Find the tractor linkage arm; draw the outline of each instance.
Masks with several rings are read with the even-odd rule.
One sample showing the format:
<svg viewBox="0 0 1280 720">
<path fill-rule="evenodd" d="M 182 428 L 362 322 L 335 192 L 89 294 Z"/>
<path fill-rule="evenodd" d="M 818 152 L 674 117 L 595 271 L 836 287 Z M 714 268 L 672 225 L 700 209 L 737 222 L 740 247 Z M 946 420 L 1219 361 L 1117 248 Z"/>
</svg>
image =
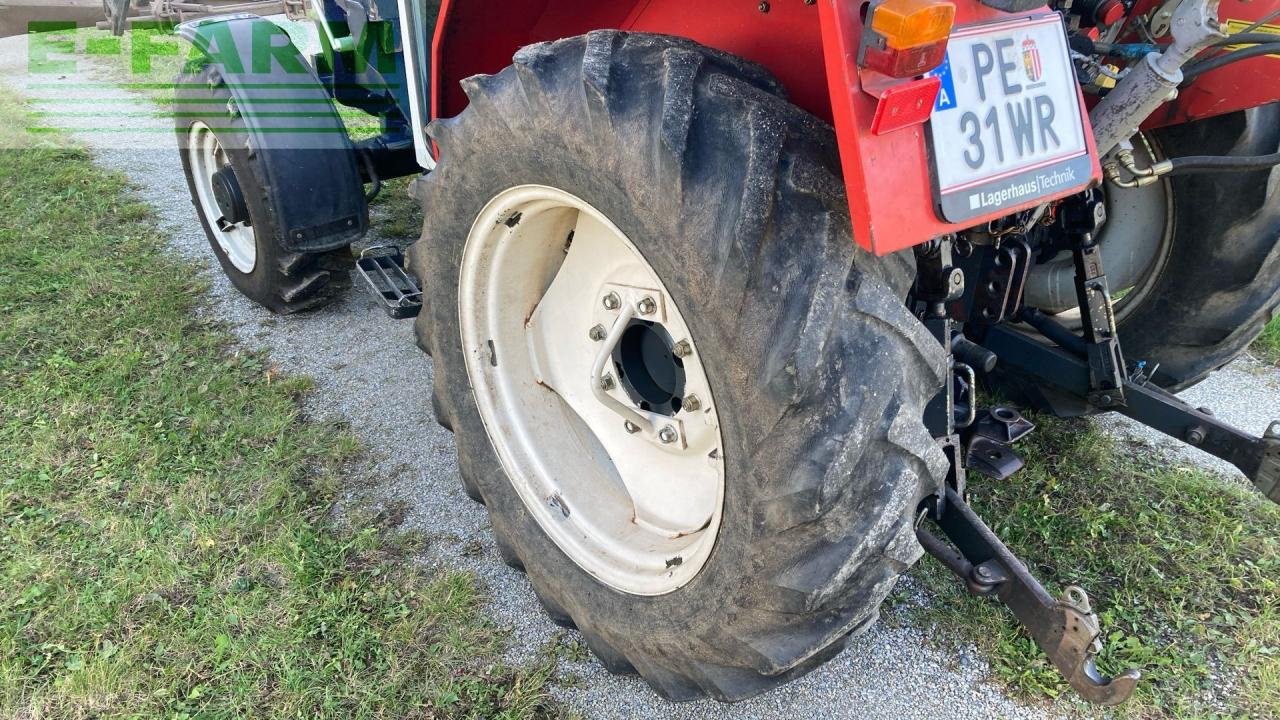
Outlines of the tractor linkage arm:
<svg viewBox="0 0 1280 720">
<path fill-rule="evenodd" d="M 1097 704 L 1114 705 L 1124 702 L 1135 689 L 1141 673 L 1130 669 L 1113 678 L 1105 678 L 1097 669 L 1095 659 L 1101 648 L 1100 625 L 1084 590 L 1075 586 L 1068 586 L 1060 599 L 1055 599 L 1035 578 L 1026 567 L 953 489 L 947 488 L 945 500 L 930 517 L 954 544 L 953 548 L 920 526 L 916 531 L 918 540 L 927 552 L 939 560 L 960 579 L 974 595 L 993 595 L 1007 605 L 1061 674 L 1086 701 Z"/>
<path fill-rule="evenodd" d="M 966 468 L 1003 482 L 1024 465 L 1011 446 L 1034 427 L 1011 408 L 993 408 L 980 414 L 975 411 L 974 369 L 990 375 L 998 365 L 1066 396 L 1083 400 L 1091 411 L 1115 411 L 1234 464 L 1270 499 L 1280 504 L 1280 421 L 1274 422 L 1260 438 L 1220 420 L 1207 408 L 1196 409 L 1152 383 L 1143 362 L 1129 369 L 1120 346 L 1110 292 L 1093 232 L 1106 220 L 1100 198 L 1087 198 L 1060 208 L 1075 260 L 1077 297 L 1082 323 L 1080 335 L 1034 309 L 1021 307 L 1021 286 L 1027 270 L 1025 243 L 1014 240 L 992 250 L 974 266 L 976 283 L 956 281 L 948 243 L 917 251 L 921 276 L 913 293 L 926 307 L 924 323 L 944 343 L 955 378 L 933 408 L 931 427 L 953 463 L 945 492 L 923 505 L 921 521 L 927 516 L 950 543 L 917 525 L 917 537 L 924 549 L 951 570 L 972 594 L 994 597 L 1008 606 L 1049 659 L 1084 700 L 1101 705 L 1121 704 L 1134 692 L 1140 673 L 1129 669 L 1111 679 L 1100 674 L 1095 661 L 1101 649 L 1101 628 L 1084 589 L 1069 585 L 1060 599 L 1052 596 L 966 502 Z M 950 307 L 967 304 L 970 309 L 963 334 L 955 333 Z M 1004 290 L 992 297 L 990 288 Z"/>
<path fill-rule="evenodd" d="M 1129 369 L 1120 346 L 1110 293 L 1099 250 L 1092 236 L 1106 218 L 1101 200 L 1095 197 L 1064 205 L 1062 213 L 1068 236 L 1072 239 L 1076 270 L 1075 283 L 1082 324 L 1082 337 L 1033 308 L 1022 308 L 1012 317 L 1030 326 L 1052 345 L 1028 333 L 997 324 L 986 328 L 980 344 L 998 357 L 1003 365 L 1072 396 L 1085 398 L 1093 409 L 1117 411 L 1143 424 L 1236 465 L 1268 499 L 1280 503 L 1280 421 L 1273 422 L 1261 438 L 1217 419 L 1209 408 L 1196 409 L 1149 381 L 1152 374 L 1141 361 Z"/>
</svg>

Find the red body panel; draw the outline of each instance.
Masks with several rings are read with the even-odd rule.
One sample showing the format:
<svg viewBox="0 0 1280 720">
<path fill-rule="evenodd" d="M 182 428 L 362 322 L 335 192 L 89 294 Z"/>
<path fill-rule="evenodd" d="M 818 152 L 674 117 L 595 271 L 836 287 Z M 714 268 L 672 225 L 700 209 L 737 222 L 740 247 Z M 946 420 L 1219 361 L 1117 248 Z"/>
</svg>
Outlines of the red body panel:
<svg viewBox="0 0 1280 720">
<path fill-rule="evenodd" d="M 923 124 L 878 135 L 870 133 L 878 101 L 863 91 L 855 63 L 862 26 L 859 13 L 863 0 L 819 0 L 812 6 L 801 0 L 777 0 L 764 4 L 749 0 L 613 0 L 506 0 L 500 3 L 477 0 L 444 0 L 434 42 L 432 117 L 456 116 L 467 104 L 458 82 L 471 75 L 497 72 L 510 64 L 513 53 L 523 45 L 582 34 L 594 29 L 611 28 L 680 35 L 766 65 L 785 85 L 793 102 L 836 126 L 855 236 L 861 245 L 881 255 L 1009 214 L 1018 208 L 1008 207 L 960 226 L 939 220 L 934 208 L 933 186 Z M 1267 73 L 1269 63 L 1280 66 L 1274 58 L 1260 58 L 1205 76 L 1209 82 L 1190 91 L 1161 119 L 1165 123 L 1226 112 L 1274 100 L 1280 95 L 1275 79 L 1280 68 Z M 1277 6 L 1280 0 L 1223 0 L 1223 18 L 1256 19 Z M 973 0 L 957 0 L 957 25 L 978 23 L 1006 16 Z M 1092 174 L 1096 180 L 1101 174 L 1095 161 Z"/>
<path fill-rule="evenodd" d="M 1238 62 L 1200 76 L 1191 86 L 1183 90 L 1177 100 L 1164 106 L 1153 115 L 1145 126 L 1149 128 L 1182 123 L 1280 101 L 1280 57 L 1269 55 Z M 1221 0 L 1219 16 L 1225 31 L 1236 32 L 1280 9 L 1280 0 Z M 1144 14 L 1160 5 L 1163 0 L 1139 0 L 1134 11 Z M 1268 24 L 1273 27 L 1280 26 L 1280 18 Z"/>
<path fill-rule="evenodd" d="M 1007 215 L 1029 205 L 1008 207 L 958 226 L 941 220 L 934 210 L 933 182 L 925 138 L 927 128 L 921 124 L 877 137 L 869 129 L 878 102 L 862 90 L 856 60 L 861 30 L 858 14 L 861 3 L 856 0 L 826 0 L 820 3 L 829 83 L 844 172 L 855 238 L 860 244 L 879 255 L 907 248 L 941 235 L 972 227 Z M 995 20 L 1009 16 L 974 2 L 957 3 L 957 26 Z M 1094 181 L 1102 177 L 1087 120 L 1085 126 L 1090 155 L 1095 157 L 1091 174 Z"/>
</svg>

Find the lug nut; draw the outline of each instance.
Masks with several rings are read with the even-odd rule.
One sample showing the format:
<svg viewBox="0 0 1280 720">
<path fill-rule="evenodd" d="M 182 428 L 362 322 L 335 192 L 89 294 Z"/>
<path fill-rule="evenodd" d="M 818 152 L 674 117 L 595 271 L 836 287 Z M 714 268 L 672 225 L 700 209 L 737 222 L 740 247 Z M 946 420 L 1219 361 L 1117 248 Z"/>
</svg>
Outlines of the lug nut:
<svg viewBox="0 0 1280 720">
<path fill-rule="evenodd" d="M 696 395 L 690 394 L 683 399 L 682 404 L 682 409 L 691 412 L 699 410 L 701 407 L 700 399 Z"/>
<path fill-rule="evenodd" d="M 637 307 L 641 315 L 650 315 L 656 312 L 657 306 L 656 301 L 651 297 L 646 296 L 639 301 Z"/>
<path fill-rule="evenodd" d="M 589 332 L 589 338 L 592 340 L 597 342 L 602 341 L 607 338 L 607 332 L 603 325 L 598 324 L 591 328 Z"/>
<path fill-rule="evenodd" d="M 630 421 L 624 421 L 624 428 L 628 433 L 633 434 L 637 433 L 640 428 L 636 425 Z"/>
<path fill-rule="evenodd" d="M 604 375 L 600 381 L 600 388 L 605 391 L 612 391 L 616 386 L 614 378 L 610 375 Z"/>
<path fill-rule="evenodd" d="M 681 340 L 675 344 L 673 348 L 673 354 L 678 358 L 685 358 L 692 354 L 692 349 L 690 343 L 686 340 Z"/>
<path fill-rule="evenodd" d="M 670 426 L 665 426 L 659 431 L 658 436 L 659 440 L 664 444 L 672 444 L 679 438 L 674 428 Z"/>
<path fill-rule="evenodd" d="M 610 292 L 604 296 L 602 300 L 603 307 L 607 310 L 613 311 L 619 309 L 622 301 L 616 292 Z"/>
</svg>

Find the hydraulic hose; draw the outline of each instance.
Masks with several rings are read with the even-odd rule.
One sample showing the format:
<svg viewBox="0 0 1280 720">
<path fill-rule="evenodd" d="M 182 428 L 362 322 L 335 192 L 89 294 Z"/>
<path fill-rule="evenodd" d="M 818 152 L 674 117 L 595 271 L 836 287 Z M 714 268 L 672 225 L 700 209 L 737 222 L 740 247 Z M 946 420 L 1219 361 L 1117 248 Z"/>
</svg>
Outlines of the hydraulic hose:
<svg viewBox="0 0 1280 720">
<path fill-rule="evenodd" d="M 1280 42 L 1280 34 L 1260 32 L 1255 32 L 1251 33 L 1237 33 L 1217 41 L 1214 45 L 1218 47 L 1240 44 L 1267 44 Z"/>
<path fill-rule="evenodd" d="M 1211 71 L 1235 62 L 1270 54 L 1280 54 L 1280 41 L 1277 41 L 1238 49 L 1209 59 L 1198 62 L 1184 69 L 1181 86 L 1185 87 L 1201 74 Z"/>
<path fill-rule="evenodd" d="M 1105 158 L 1123 141 L 1135 134 L 1138 128 L 1156 109 L 1167 101 L 1184 79 L 1183 67 L 1201 52 L 1227 36 L 1221 30 L 1217 20 L 1220 0 L 1184 0 L 1172 14 L 1170 29 L 1172 41 L 1159 52 L 1150 53 L 1130 70 L 1107 95 L 1100 100 L 1090 113 L 1098 153 Z"/>
<path fill-rule="evenodd" d="M 1264 169 L 1280 165 L 1280 151 L 1269 155 L 1249 156 L 1188 156 L 1172 159 L 1168 161 L 1172 168 L 1168 174 L 1181 174 L 1223 172 Z"/>
</svg>

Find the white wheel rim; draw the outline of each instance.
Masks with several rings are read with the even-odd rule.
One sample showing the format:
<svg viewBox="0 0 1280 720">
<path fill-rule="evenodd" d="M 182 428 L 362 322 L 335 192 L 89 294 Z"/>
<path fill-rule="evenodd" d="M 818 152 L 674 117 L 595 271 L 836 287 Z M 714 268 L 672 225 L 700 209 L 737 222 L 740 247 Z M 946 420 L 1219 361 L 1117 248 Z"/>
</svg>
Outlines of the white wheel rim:
<svg viewBox="0 0 1280 720">
<path fill-rule="evenodd" d="M 513 486 L 540 526 L 574 562 L 609 587 L 636 595 L 658 595 L 674 591 L 694 578 L 708 559 L 719 529 L 724 497 L 723 446 L 715 404 L 694 338 L 664 284 L 624 233 L 595 208 L 569 193 L 543 186 L 519 186 L 500 193 L 482 211 L 469 234 L 460 269 L 459 320 L 468 373 L 479 411 L 491 441 Z M 662 414 L 640 408 L 637 392 L 649 368 L 666 381 L 663 370 L 685 349 L 680 407 L 660 407 Z M 617 344 L 623 365 L 600 350 Z M 606 392 L 598 378 L 613 377 L 616 385 Z M 666 393 L 679 386 L 667 381 L 653 385 Z M 590 337 L 597 326 L 608 331 L 604 341 Z M 616 310 L 605 306 L 610 292 L 619 298 Z M 696 411 L 681 404 L 691 395 L 698 399 Z M 620 370 L 630 367 L 635 380 L 617 377 Z M 643 356 L 645 364 L 641 373 L 632 360 Z"/>
<path fill-rule="evenodd" d="M 196 189 L 197 206 L 219 246 L 235 268 L 245 274 L 251 273 L 256 265 L 256 238 L 253 228 L 246 223 L 225 226 L 219 222 L 224 216 L 215 199 L 213 187 L 213 177 L 217 171 L 230 164 L 214 132 L 205 123 L 197 121 L 190 128 L 187 141 L 187 152 Z"/>
</svg>

